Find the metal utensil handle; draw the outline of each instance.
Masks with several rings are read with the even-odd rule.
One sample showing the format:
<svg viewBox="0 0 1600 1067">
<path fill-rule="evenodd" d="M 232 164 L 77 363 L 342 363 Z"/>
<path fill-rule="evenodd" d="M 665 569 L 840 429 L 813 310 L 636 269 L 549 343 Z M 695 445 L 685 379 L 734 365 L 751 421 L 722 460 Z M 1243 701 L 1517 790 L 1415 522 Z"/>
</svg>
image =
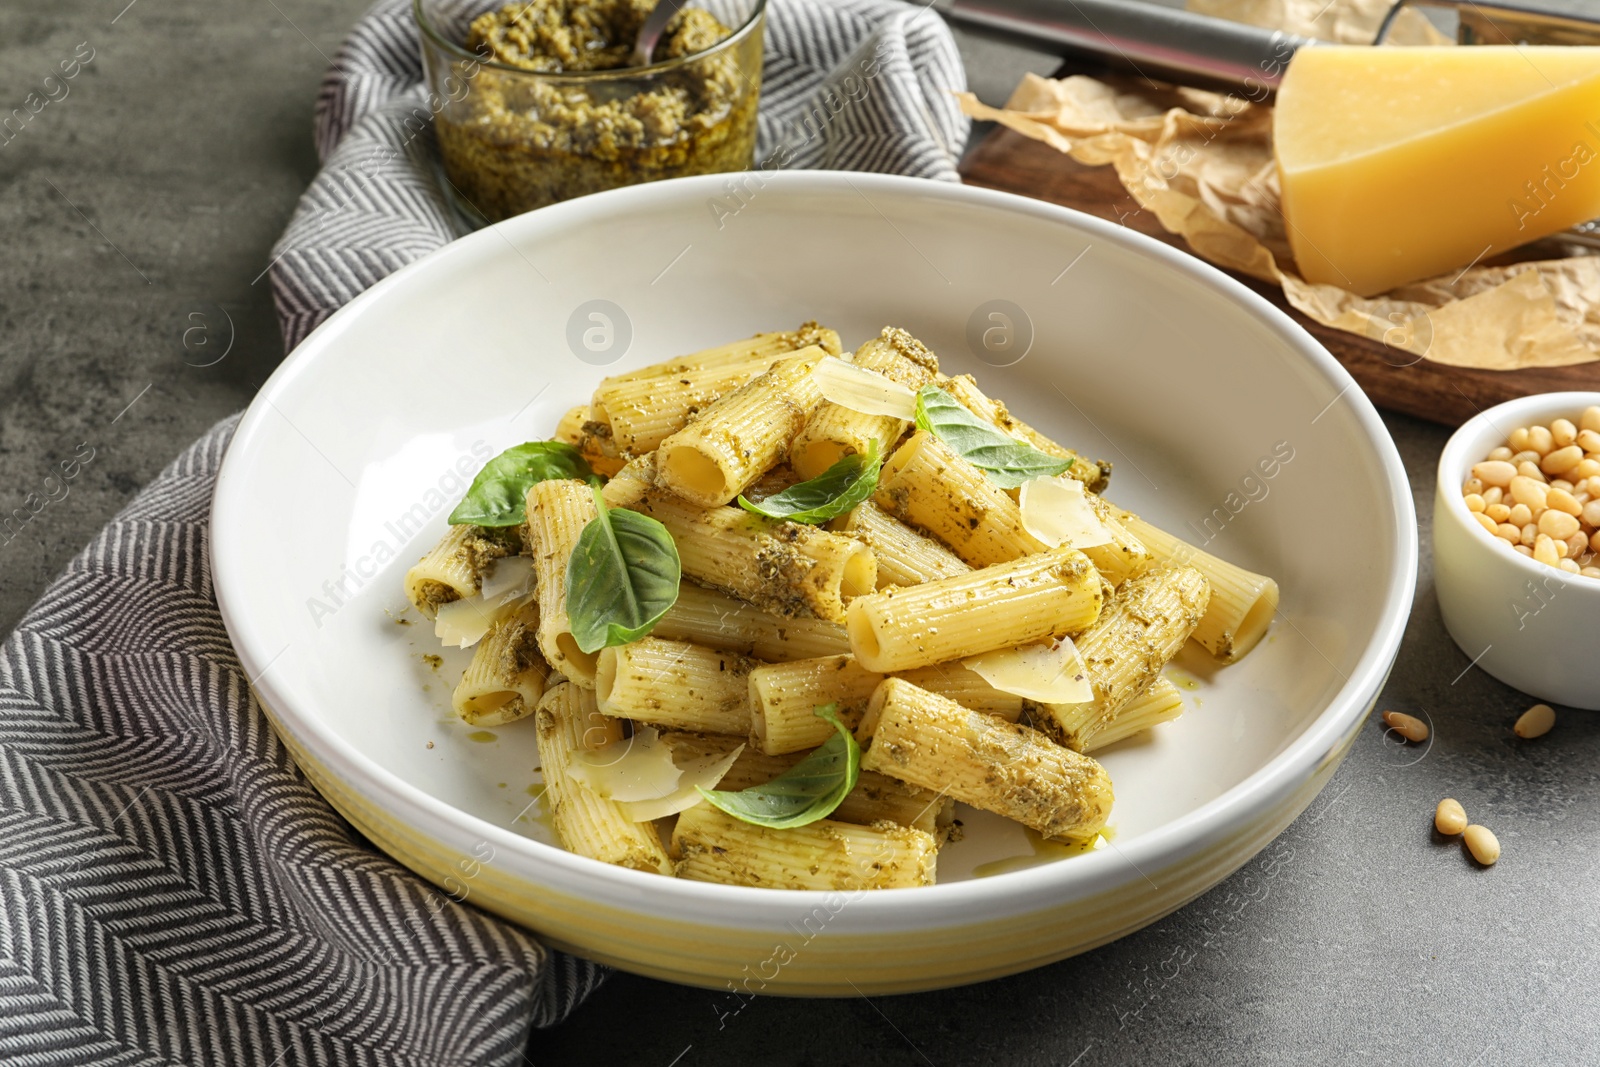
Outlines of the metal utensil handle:
<svg viewBox="0 0 1600 1067">
<path fill-rule="evenodd" d="M 948 18 L 972 27 L 1041 44 L 1067 54 L 1094 56 L 1138 74 L 1188 85 L 1206 84 L 1240 91 L 1251 100 L 1263 100 L 1272 94 L 1296 49 L 1318 42 L 1311 38 L 1127 0 L 955 0 L 942 9 Z"/>
</svg>

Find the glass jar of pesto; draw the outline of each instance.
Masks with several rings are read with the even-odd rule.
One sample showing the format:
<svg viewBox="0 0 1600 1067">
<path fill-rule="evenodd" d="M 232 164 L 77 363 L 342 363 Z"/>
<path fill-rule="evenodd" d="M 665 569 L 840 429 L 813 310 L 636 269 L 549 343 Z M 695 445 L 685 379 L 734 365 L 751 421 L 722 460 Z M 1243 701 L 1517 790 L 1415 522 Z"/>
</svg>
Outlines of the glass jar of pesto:
<svg viewBox="0 0 1600 1067">
<path fill-rule="evenodd" d="M 445 184 L 458 209 L 480 225 L 591 192 L 670 177 L 747 169 L 752 163 L 756 141 L 765 0 L 697 0 L 670 21 L 647 66 L 629 66 L 634 40 L 654 0 L 414 0 L 429 95 L 425 103 L 437 135 Z"/>
</svg>

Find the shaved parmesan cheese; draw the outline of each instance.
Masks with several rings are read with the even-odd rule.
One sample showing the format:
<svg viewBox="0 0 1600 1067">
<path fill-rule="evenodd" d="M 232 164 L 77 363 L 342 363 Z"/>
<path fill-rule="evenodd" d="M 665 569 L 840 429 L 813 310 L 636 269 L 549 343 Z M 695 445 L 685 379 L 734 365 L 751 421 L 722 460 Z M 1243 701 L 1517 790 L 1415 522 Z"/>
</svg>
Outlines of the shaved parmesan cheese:
<svg viewBox="0 0 1600 1067">
<path fill-rule="evenodd" d="M 1069 638 L 1062 638 L 1059 642 L 1029 645 L 1014 649 L 1005 649 L 965 659 L 961 662 L 998 690 L 1042 703 L 1059 704 L 1082 703 L 1093 699 L 1093 689 L 1089 681 L 1086 668 L 1075 646 Z"/>
<path fill-rule="evenodd" d="M 533 560 L 527 556 L 517 555 L 494 560 L 489 566 L 482 580 L 480 595 L 486 600 L 495 601 L 514 591 L 519 599 L 533 594 L 535 581 Z"/>
<path fill-rule="evenodd" d="M 1030 479 L 1020 487 L 1019 503 L 1022 524 L 1029 533 L 1049 547 L 1065 545 L 1080 549 L 1111 543 L 1112 538 L 1088 501 L 1083 482 L 1066 475 Z"/>
<path fill-rule="evenodd" d="M 534 574 L 532 560 L 521 555 L 495 560 L 484 574 L 481 591 L 478 595 L 440 605 L 435 620 L 435 634 L 444 645 L 466 648 L 476 644 L 494 625 L 507 617 L 534 592 Z"/>
<path fill-rule="evenodd" d="M 916 393 L 910 388 L 874 371 L 847 363 L 836 357 L 827 357 L 820 361 L 813 371 L 813 377 L 825 400 L 865 415 L 890 416 L 908 421 L 915 418 Z"/>
<path fill-rule="evenodd" d="M 480 595 L 440 605 L 435 620 L 435 634 L 444 645 L 465 648 L 471 647 L 481 640 L 494 625 L 510 615 L 515 609 L 518 598 L 513 597 L 504 601 L 487 601 Z"/>
<path fill-rule="evenodd" d="M 578 753 L 568 769 L 568 775 L 598 795 L 618 802 L 627 818 L 638 823 L 675 814 L 701 801 L 698 787 L 713 788 L 743 751 L 743 744 L 724 756 L 711 755 L 688 761 L 680 767 L 674 762 L 671 748 L 662 741 L 655 727 L 640 727 L 632 737 L 619 740 L 600 749 Z"/>
</svg>

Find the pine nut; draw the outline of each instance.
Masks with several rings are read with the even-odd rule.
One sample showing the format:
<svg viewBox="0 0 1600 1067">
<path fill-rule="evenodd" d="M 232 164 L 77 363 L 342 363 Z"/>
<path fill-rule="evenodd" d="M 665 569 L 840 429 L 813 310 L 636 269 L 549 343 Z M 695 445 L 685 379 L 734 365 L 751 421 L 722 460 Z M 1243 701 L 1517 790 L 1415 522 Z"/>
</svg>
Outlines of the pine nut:
<svg viewBox="0 0 1600 1067">
<path fill-rule="evenodd" d="M 1509 521 L 1513 510 L 1502 504 L 1497 504 L 1484 508 L 1470 509 L 1476 511 L 1481 511 L 1498 523 L 1505 523 Z M 1520 524 L 1516 524 L 1520 528 Z"/>
<path fill-rule="evenodd" d="M 1523 451 L 1529 447 L 1529 429 L 1525 427 L 1519 427 L 1511 432 L 1508 439 L 1508 444 L 1513 451 Z"/>
<path fill-rule="evenodd" d="M 1570 478 L 1575 482 L 1591 478 L 1600 473 L 1600 461 L 1587 457 L 1573 468 L 1569 473 Z"/>
<path fill-rule="evenodd" d="M 1551 566 L 1556 566 L 1560 557 L 1556 550 L 1554 541 L 1547 535 L 1540 533 L 1536 537 L 1533 548 L 1535 560 Z"/>
<path fill-rule="evenodd" d="M 1520 543 L 1520 529 L 1515 525 L 1508 523 L 1502 523 L 1497 526 L 1496 531 L 1496 536 L 1508 542 L 1508 544 L 1514 545 Z"/>
<path fill-rule="evenodd" d="M 1556 511 L 1575 516 L 1581 515 L 1583 509 L 1569 489 L 1553 487 L 1546 493 L 1546 506 Z"/>
<path fill-rule="evenodd" d="M 1588 547 L 1587 536 L 1580 530 L 1569 537 L 1566 542 L 1568 547 L 1567 558 L 1575 560 L 1586 554 Z"/>
<path fill-rule="evenodd" d="M 1479 491 L 1483 498 L 1486 505 L 1504 502 L 1504 491 L 1500 486 L 1484 487 L 1479 482 Z M 1600 483 L 1600 477 L 1595 480 Z"/>
<path fill-rule="evenodd" d="M 1500 446 L 1491 450 L 1486 459 L 1497 461 L 1503 461 L 1511 459 L 1512 455 L 1514 454 L 1512 449 L 1504 446 Z"/>
<path fill-rule="evenodd" d="M 1573 574 L 1580 574 L 1581 570 L 1579 566 L 1573 559 L 1567 558 L 1562 558 L 1557 561 L 1557 567 L 1565 572 Z M 1565 543 L 1558 543 L 1559 546 Z"/>
<path fill-rule="evenodd" d="M 1592 578 L 1600 578 L 1600 567 L 1588 566 L 1581 569 L 1582 575 Z"/>
<path fill-rule="evenodd" d="M 1383 720 L 1388 728 L 1394 731 L 1409 742 L 1421 742 L 1427 740 L 1431 731 L 1424 721 L 1408 714 L 1392 711 L 1385 711 L 1382 716 Z"/>
<path fill-rule="evenodd" d="M 1520 467 L 1523 462 L 1530 462 L 1536 465 L 1543 458 L 1543 454 L 1534 450 L 1529 449 L 1512 454 L 1507 460 L 1514 466 Z"/>
<path fill-rule="evenodd" d="M 1600 498 L 1588 500 L 1584 505 L 1581 514 L 1583 521 L 1590 526 L 1600 528 Z"/>
<path fill-rule="evenodd" d="M 1458 801 L 1452 798 L 1445 798 L 1437 804 L 1434 823 L 1438 833 L 1448 836 L 1460 835 L 1468 825 L 1467 817 L 1463 807 Z"/>
<path fill-rule="evenodd" d="M 1534 426 L 1529 429 L 1529 448 L 1543 454 L 1549 453 L 1554 447 L 1554 440 L 1552 432 L 1549 428 L 1542 426 Z"/>
<path fill-rule="evenodd" d="M 1537 527 L 1534 523 L 1530 522 L 1523 526 L 1521 533 L 1521 542 L 1531 548 L 1535 545 L 1539 535 Z"/>
<path fill-rule="evenodd" d="M 1469 511 L 1476 513 L 1485 512 L 1487 506 L 1482 496 L 1476 493 L 1469 493 L 1464 496 L 1464 501 Z"/>
<path fill-rule="evenodd" d="M 1579 446 L 1573 444 L 1551 452 L 1540 461 L 1539 467 L 1544 473 L 1552 475 L 1561 474 L 1569 471 L 1585 458 L 1583 451 Z"/>
<path fill-rule="evenodd" d="M 1586 429 L 1581 431 L 1576 435 L 1575 442 L 1587 453 L 1600 452 L 1600 432 L 1593 430 Z"/>
<path fill-rule="evenodd" d="M 1512 523 L 1520 528 L 1534 521 L 1533 513 L 1528 505 L 1518 503 L 1510 509 L 1506 519 L 1496 521 L 1504 521 Z"/>
<path fill-rule="evenodd" d="M 1531 548 L 1524 544 L 1517 544 L 1513 546 L 1514 550 L 1521 554 L 1530 558 L 1534 555 Z"/>
<path fill-rule="evenodd" d="M 1479 512 L 1472 512 L 1472 517 L 1492 535 L 1498 536 L 1498 524 L 1486 514 Z"/>
<path fill-rule="evenodd" d="M 1600 404 L 1585 409 L 1580 418 L 1579 422 L 1583 429 L 1600 432 Z"/>
<path fill-rule="evenodd" d="M 1546 485 L 1527 476 L 1520 475 L 1513 478 L 1510 484 L 1510 493 L 1514 501 L 1536 511 L 1547 506 L 1548 491 Z"/>
<path fill-rule="evenodd" d="M 1569 481 L 1563 478 L 1552 478 L 1548 484 L 1549 489 L 1558 489 L 1566 491 L 1570 494 L 1574 488 L 1573 484 Z"/>
<path fill-rule="evenodd" d="M 1546 534 L 1553 539 L 1564 541 L 1579 530 L 1580 526 L 1579 520 L 1570 513 L 1552 508 L 1540 514 L 1537 524 L 1540 533 Z"/>
<path fill-rule="evenodd" d="M 1480 481 L 1486 486 L 1498 486 L 1503 488 L 1509 486 L 1513 478 L 1517 476 L 1518 470 L 1511 463 L 1503 461 L 1485 461 L 1477 464 L 1472 468 L 1472 477 Z"/>
<path fill-rule="evenodd" d="M 1564 418 L 1557 418 L 1549 425 L 1554 445 L 1558 448 L 1562 448 L 1573 443 L 1577 435 L 1577 427 L 1570 421 Z"/>
<path fill-rule="evenodd" d="M 1487 827 L 1477 824 L 1466 826 L 1463 836 L 1464 844 L 1474 860 L 1481 865 L 1486 866 L 1494 865 L 1500 856 L 1501 849 L 1497 838 Z"/>
</svg>

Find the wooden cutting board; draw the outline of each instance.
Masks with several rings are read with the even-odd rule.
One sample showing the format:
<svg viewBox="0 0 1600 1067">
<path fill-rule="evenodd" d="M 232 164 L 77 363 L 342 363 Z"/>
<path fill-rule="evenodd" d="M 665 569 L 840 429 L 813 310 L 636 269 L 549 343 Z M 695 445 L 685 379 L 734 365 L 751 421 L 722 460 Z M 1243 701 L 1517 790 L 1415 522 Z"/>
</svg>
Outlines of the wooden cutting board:
<svg viewBox="0 0 1600 1067">
<path fill-rule="evenodd" d="M 1543 392 L 1567 390 L 1600 391 L 1600 362 L 1565 367 L 1496 371 L 1451 367 L 1419 359 L 1412 353 L 1319 324 L 1290 307 L 1279 288 L 1244 275 L 1229 272 L 1289 314 L 1323 344 L 1344 365 L 1376 405 L 1452 426 L 1458 426 L 1479 411 L 1512 398 Z M 967 183 L 1030 196 L 1069 207 L 1118 223 L 1189 251 L 1185 241 L 1163 229 L 1151 212 L 1143 212 L 1118 181 L 1112 166 L 1088 167 L 1057 150 L 999 126 L 968 153 L 960 171 Z"/>
</svg>

